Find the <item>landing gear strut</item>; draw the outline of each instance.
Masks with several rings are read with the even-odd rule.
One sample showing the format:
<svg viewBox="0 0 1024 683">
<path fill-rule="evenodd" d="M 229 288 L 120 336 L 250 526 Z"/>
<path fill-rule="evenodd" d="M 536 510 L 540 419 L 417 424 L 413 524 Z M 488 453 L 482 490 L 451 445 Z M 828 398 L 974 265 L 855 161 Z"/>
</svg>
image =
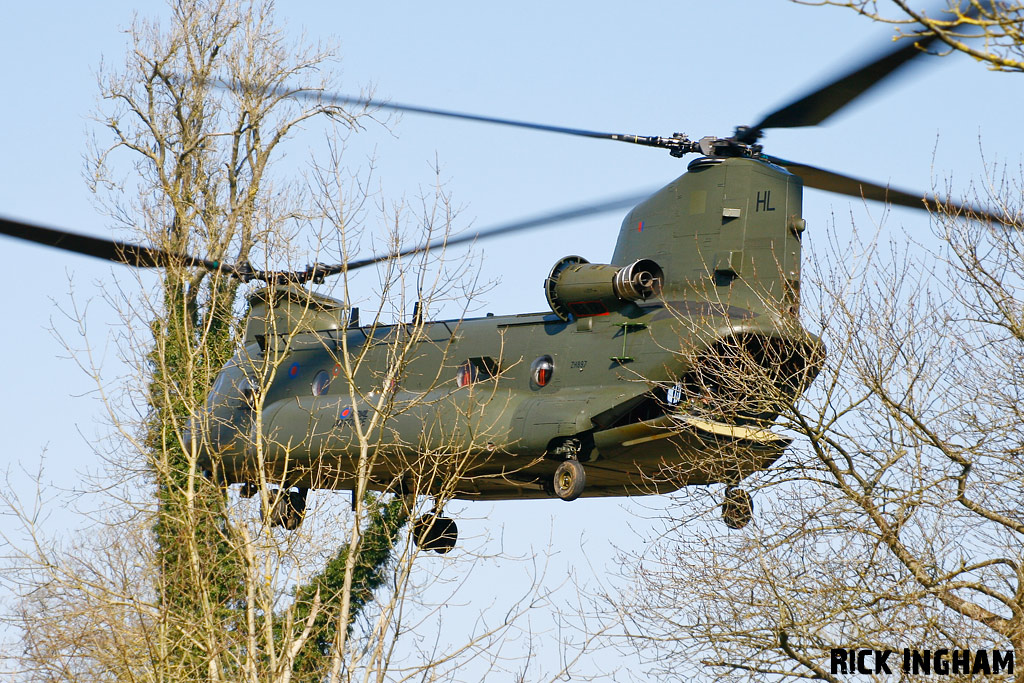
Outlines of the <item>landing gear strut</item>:
<svg viewBox="0 0 1024 683">
<path fill-rule="evenodd" d="M 419 548 L 426 551 L 432 550 L 440 554 L 446 554 L 454 548 L 457 542 L 458 534 L 457 524 L 453 519 L 441 516 L 436 512 L 424 515 L 416 519 L 413 524 L 413 538 Z"/>
<path fill-rule="evenodd" d="M 731 529 L 740 529 L 746 526 L 751 520 L 753 516 L 753 503 L 750 494 L 745 490 L 731 486 L 727 486 L 722 509 L 723 522 Z"/>
<path fill-rule="evenodd" d="M 301 525 L 305 512 L 308 489 L 301 488 L 296 491 L 276 491 L 271 494 L 272 500 L 271 509 L 269 515 L 269 523 L 273 526 L 283 527 L 287 530 L 295 530 Z"/>
</svg>

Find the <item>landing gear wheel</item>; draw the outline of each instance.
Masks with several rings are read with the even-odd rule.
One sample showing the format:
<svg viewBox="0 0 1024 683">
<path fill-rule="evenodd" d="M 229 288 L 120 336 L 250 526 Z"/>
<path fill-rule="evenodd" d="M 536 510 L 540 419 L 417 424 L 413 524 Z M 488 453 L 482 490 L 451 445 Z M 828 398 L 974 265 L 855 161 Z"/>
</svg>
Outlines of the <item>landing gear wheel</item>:
<svg viewBox="0 0 1024 683">
<path fill-rule="evenodd" d="M 427 551 L 432 550 L 440 554 L 446 554 L 454 548 L 457 542 L 458 534 L 457 524 L 453 519 L 439 516 L 435 514 L 428 514 L 415 519 L 413 527 L 413 537 L 416 544 L 420 549 Z"/>
<path fill-rule="evenodd" d="M 454 519 L 442 517 L 437 520 L 440 525 L 440 530 L 438 531 L 435 543 L 432 549 L 439 554 L 446 554 L 454 549 L 457 542 L 458 534 L 458 530 L 457 525 Z"/>
<path fill-rule="evenodd" d="M 742 489 L 727 486 L 722 507 L 722 516 L 726 526 L 732 529 L 740 529 L 746 526 L 751 520 L 753 516 L 753 503 L 750 494 Z"/>
<path fill-rule="evenodd" d="M 542 477 L 540 482 L 543 492 L 547 495 L 552 497 L 555 496 L 554 478 Z"/>
<path fill-rule="evenodd" d="M 299 528 L 303 520 L 306 507 L 306 496 L 309 489 L 300 489 L 296 491 L 275 492 L 272 494 L 276 499 L 272 506 L 269 518 L 271 525 L 282 527 L 290 531 Z"/>
<path fill-rule="evenodd" d="M 584 490 L 586 477 L 584 468 L 578 460 L 570 459 L 562 462 L 555 471 L 553 479 L 554 492 L 561 500 L 572 501 L 579 497 Z"/>
</svg>

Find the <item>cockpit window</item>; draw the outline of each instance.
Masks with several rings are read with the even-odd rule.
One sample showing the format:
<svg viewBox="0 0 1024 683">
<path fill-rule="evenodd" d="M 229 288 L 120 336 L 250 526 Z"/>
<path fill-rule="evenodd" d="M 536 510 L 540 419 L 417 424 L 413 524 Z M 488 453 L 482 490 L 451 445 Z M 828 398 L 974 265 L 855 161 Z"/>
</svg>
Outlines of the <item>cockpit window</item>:
<svg viewBox="0 0 1024 683">
<path fill-rule="evenodd" d="M 256 389 L 251 379 L 232 362 L 226 366 L 218 375 L 210 394 L 212 400 L 226 400 L 230 402 L 236 402 L 240 400 L 246 403 L 252 403 Z"/>
</svg>

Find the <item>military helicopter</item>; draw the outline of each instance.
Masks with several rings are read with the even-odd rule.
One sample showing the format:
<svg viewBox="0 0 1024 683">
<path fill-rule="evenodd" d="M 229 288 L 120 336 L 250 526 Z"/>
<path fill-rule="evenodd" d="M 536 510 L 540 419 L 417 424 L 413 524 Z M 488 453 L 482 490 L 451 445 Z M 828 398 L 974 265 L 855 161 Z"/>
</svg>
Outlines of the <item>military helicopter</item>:
<svg viewBox="0 0 1024 683">
<path fill-rule="evenodd" d="M 803 186 L 921 209 L 940 204 L 933 196 L 895 189 L 765 154 L 758 141 L 767 129 L 817 125 L 926 50 L 937 36 L 925 33 L 915 42 L 900 45 L 726 137 L 638 136 L 569 128 L 344 96 L 313 95 L 325 102 L 368 104 L 388 109 L 666 148 L 673 157 L 698 154 L 682 175 L 646 198 L 623 198 L 447 240 L 447 246 L 628 206 L 610 264 L 595 264 L 573 254 L 556 261 L 543 284 L 550 311 L 454 320 L 427 320 L 414 311 L 418 351 L 400 368 L 390 372 L 386 341 L 409 325 L 361 326 L 356 308 L 304 288 L 330 276 L 436 248 L 434 244 L 338 265 L 315 264 L 299 272 L 266 271 L 0 218 L 0 233 L 145 269 L 177 263 L 269 285 L 251 294 L 242 348 L 218 375 L 202 414 L 195 417 L 187 435 L 206 469 L 225 485 L 240 484 L 249 496 L 262 475 L 288 492 L 271 513 L 275 523 L 290 529 L 301 524 L 309 489 L 355 490 L 358 449 L 352 426 L 380 407 L 379 395 L 413 406 L 390 418 L 377 446 L 387 453 L 367 475 L 371 488 L 451 499 L 490 500 L 646 495 L 702 484 L 726 483 L 722 514 L 729 528 L 743 528 L 753 516 L 753 500 L 738 486 L 749 474 L 771 467 L 791 441 L 769 429 L 786 403 L 795 400 L 812 382 L 826 353 L 820 340 L 802 326 L 799 316 Z M 422 548 L 444 553 L 455 547 L 458 527 L 439 508 L 418 521 L 414 536 Z M 440 476 L 413 476 L 421 453 L 463 452 L 467 457 L 446 490 Z M 364 371 L 355 374 L 356 401 L 335 381 L 341 353 L 370 345 Z M 273 356 L 279 372 L 261 389 L 260 415 L 253 412 L 254 360 Z M 1000 217 L 944 201 L 982 220 L 1001 221 Z M 254 457 L 253 442 L 262 443 L 261 463 Z"/>
</svg>

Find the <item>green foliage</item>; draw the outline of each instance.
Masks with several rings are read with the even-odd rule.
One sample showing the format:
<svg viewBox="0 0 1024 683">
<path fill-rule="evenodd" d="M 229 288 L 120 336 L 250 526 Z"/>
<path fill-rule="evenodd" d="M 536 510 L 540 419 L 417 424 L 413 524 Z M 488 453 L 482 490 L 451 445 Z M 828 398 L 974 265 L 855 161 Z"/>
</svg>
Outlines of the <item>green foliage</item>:
<svg viewBox="0 0 1024 683">
<path fill-rule="evenodd" d="M 150 410 L 146 443 L 151 450 L 150 463 L 157 489 L 157 514 L 154 529 L 160 580 L 157 590 L 168 621 L 170 641 L 177 644 L 173 651 L 183 677 L 202 677 L 207 659 L 203 648 L 189 636 L 197 624 L 218 624 L 227 632 L 240 632 L 244 623 L 245 579 L 244 559 L 238 551 L 238 539 L 225 514 L 226 494 L 218 485 L 196 472 L 194 461 L 182 446 L 180 432 L 197 405 L 202 405 L 219 368 L 230 358 L 234 346 L 236 322 L 232 310 L 238 286 L 221 280 L 209 284 L 217 290 L 212 298 L 216 305 L 202 305 L 196 287 L 172 270 L 164 274 L 166 316 L 151 323 L 155 346 L 150 355 L 152 376 L 148 399 Z"/>
<path fill-rule="evenodd" d="M 112 215 L 144 233 L 141 239 L 174 253 L 196 253 L 210 260 L 243 263 L 267 244 L 292 210 L 266 173 L 279 145 L 299 123 L 318 115 L 338 116 L 340 109 L 320 106 L 304 108 L 289 100 L 250 92 L 230 95 L 216 88 L 215 79 L 226 74 L 247 83 L 266 82 L 271 89 L 318 71 L 333 58 L 331 51 L 287 45 L 274 22 L 273 2 L 264 0 L 169 0 L 171 19 L 164 25 L 137 20 L 128 32 L 133 42 L 123 72 L 104 77 L 102 119 L 114 140 L 109 149 L 95 153 L 94 183 L 111 188 L 115 196 L 125 188 L 109 181 L 108 161 L 115 150 L 133 155 L 136 199 L 114 199 Z M 219 275 L 173 263 L 163 271 L 161 289 L 149 323 L 153 345 L 149 355 L 148 411 L 142 427 L 146 459 L 156 491 L 153 537 L 158 572 L 153 588 L 160 604 L 158 655 L 164 680 L 234 679 L 239 663 L 262 659 L 246 639 L 251 635 L 246 616 L 252 549 L 229 520 L 226 492 L 219 486 L 216 461 L 210 478 L 197 471 L 196 454 L 185 450 L 183 434 L 191 418 L 201 412 L 218 372 L 229 361 L 238 342 L 239 282 Z M 407 516 L 400 500 L 387 502 L 368 495 L 366 525 L 358 548 L 343 547 L 311 583 L 295 591 L 297 623 L 307 616 L 318 589 L 324 604 L 311 646 L 300 654 L 299 669 L 308 673 L 319 670 L 319 653 L 332 645 L 350 552 L 356 554 L 348 626 L 385 580 L 392 547 Z M 273 614 L 275 635 L 283 636 L 283 618 Z"/>
<path fill-rule="evenodd" d="M 313 608 L 318 590 L 320 595 L 320 606 L 309 638 L 297 655 L 294 668 L 294 679 L 301 682 L 321 681 L 330 666 L 329 657 L 336 639 L 342 606 L 345 569 L 351 549 L 345 544 L 327 563 L 323 569 L 295 591 L 293 636 L 301 632 Z M 363 500 L 367 519 L 358 547 L 353 573 L 347 629 L 350 634 L 356 618 L 370 601 L 377 589 L 386 583 L 392 553 L 398 541 L 400 531 L 408 521 L 409 513 L 407 502 L 397 496 L 389 498 L 368 491 Z M 276 625 L 278 630 L 283 628 L 283 618 Z"/>
</svg>

